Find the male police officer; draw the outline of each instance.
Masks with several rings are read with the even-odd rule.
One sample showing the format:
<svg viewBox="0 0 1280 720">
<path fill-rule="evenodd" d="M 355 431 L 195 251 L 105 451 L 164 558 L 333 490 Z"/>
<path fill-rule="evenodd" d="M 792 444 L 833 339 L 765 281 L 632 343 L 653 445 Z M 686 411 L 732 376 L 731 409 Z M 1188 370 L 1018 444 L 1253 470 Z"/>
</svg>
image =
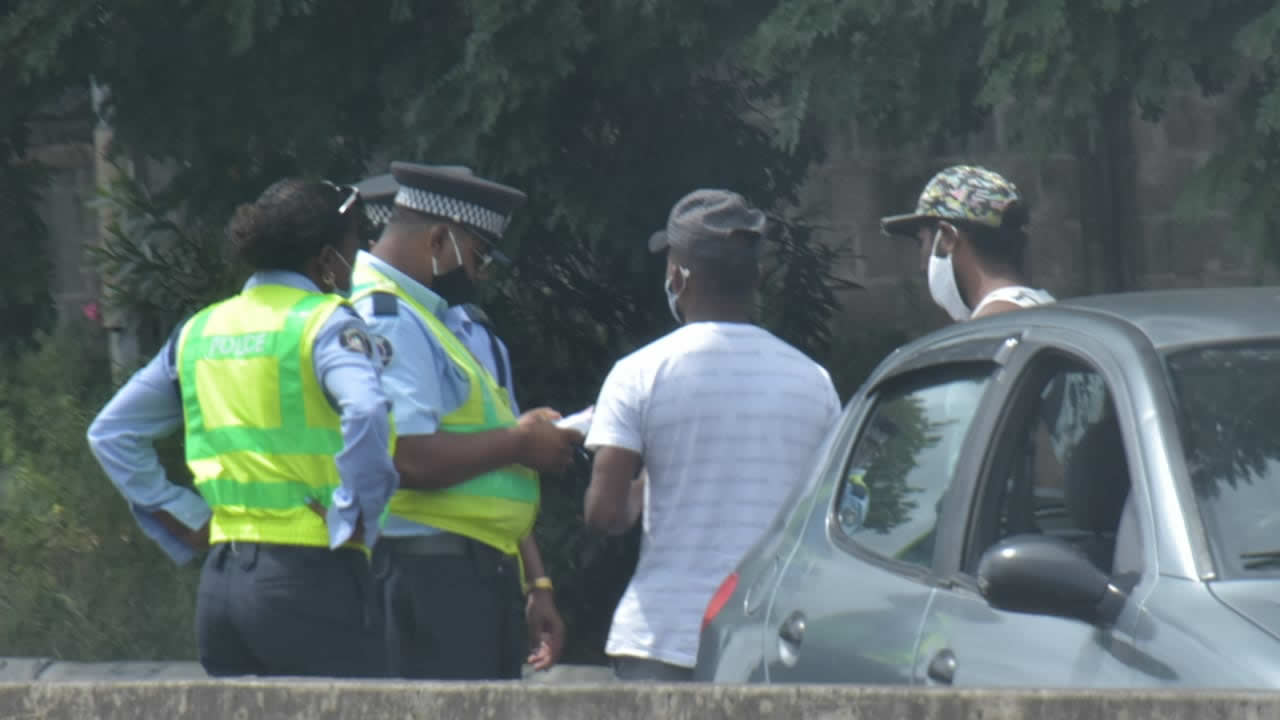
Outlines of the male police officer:
<svg viewBox="0 0 1280 720">
<path fill-rule="evenodd" d="M 487 313 L 474 302 L 475 284 L 464 265 L 434 279 L 430 289 L 450 304 L 443 317 L 445 324 L 491 374 L 505 392 L 513 414 L 519 414 L 519 405 L 514 388 L 514 375 L 508 348 L 498 335 Z M 547 669 L 558 660 L 564 644 L 564 624 L 555 606 L 551 580 L 545 574 L 536 540 L 532 533 L 521 542 L 520 553 L 530 585 L 526 616 L 536 651 L 531 659 L 535 669 Z M 366 217 L 372 230 L 369 245 L 374 244 L 392 217 L 399 185 L 391 173 L 366 178 L 356 185 L 360 192 Z M 479 280 L 487 279 L 489 267 L 495 264 L 509 266 L 512 262 L 499 248 L 485 243 L 474 269 Z M 471 169 L 461 166 L 433 166 L 437 170 L 472 174 Z M 386 341 L 378 340 L 386 349 Z"/>
<path fill-rule="evenodd" d="M 444 316 L 445 324 L 463 342 L 476 358 L 494 377 L 507 394 L 513 414 L 519 412 L 509 351 L 506 345 L 497 334 L 494 324 L 485 311 L 475 303 L 475 284 L 462 266 L 433 281 L 431 290 L 450 305 Z M 367 178 L 356 185 L 361 194 L 365 214 L 373 231 L 370 244 L 375 241 L 391 218 L 399 185 L 390 173 Z M 511 264 L 510 259 L 496 247 L 486 244 L 481 251 L 477 269 L 477 279 L 486 279 L 489 267 L 494 263 L 506 266 Z M 471 169 L 460 166 L 436 166 L 436 169 L 471 174 Z"/>
<path fill-rule="evenodd" d="M 553 426 L 557 413 L 543 407 L 516 419 L 503 391 L 489 372 L 443 322 L 447 303 L 433 289 L 460 270 L 474 277 L 490 243 L 500 238 L 512 211 L 525 199 L 522 192 L 478 178 L 463 169 L 392 163 L 392 173 L 399 187 L 387 226 L 371 253 L 361 253 L 357 260 L 353 300 L 377 336 L 386 364 L 383 381 L 394 404 L 398 442 L 395 460 L 405 489 L 395 495 L 377 560 L 387 569 L 382 583 L 391 673 L 409 678 L 486 679 L 519 677 L 527 646 L 519 566 L 523 564 L 525 583 L 533 588 L 527 603 L 543 643 L 531 659 L 537 667 L 549 665 L 559 640 L 544 619 L 554 614 L 549 581 L 544 577 L 530 534 L 539 504 L 538 471 L 557 471 L 567 464 L 582 435 Z"/>
</svg>

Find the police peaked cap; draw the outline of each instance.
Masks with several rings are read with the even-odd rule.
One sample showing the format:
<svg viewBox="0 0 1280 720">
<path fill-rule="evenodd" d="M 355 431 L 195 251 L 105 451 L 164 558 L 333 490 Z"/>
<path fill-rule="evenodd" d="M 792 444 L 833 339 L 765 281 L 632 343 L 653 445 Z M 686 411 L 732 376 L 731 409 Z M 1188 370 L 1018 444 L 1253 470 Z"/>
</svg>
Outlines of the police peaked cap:
<svg viewBox="0 0 1280 720">
<path fill-rule="evenodd" d="M 367 178 L 357 183 L 355 187 L 359 190 L 362 200 L 366 203 L 392 204 L 399 187 L 393 176 L 388 173 Z"/>
<path fill-rule="evenodd" d="M 395 203 L 420 213 L 462 225 L 475 232 L 490 242 L 495 242 L 501 238 L 507 227 L 512 213 L 526 202 L 527 197 L 525 193 L 517 189 L 475 176 L 469 168 L 458 166 L 432 166 L 393 161 L 390 172 L 399 186 L 395 198 Z"/>
<path fill-rule="evenodd" d="M 363 201 L 362 205 L 366 215 L 376 228 L 381 228 L 389 220 L 396 195 L 399 187 L 392 175 L 388 173 L 364 179 L 355 185 Z"/>
</svg>

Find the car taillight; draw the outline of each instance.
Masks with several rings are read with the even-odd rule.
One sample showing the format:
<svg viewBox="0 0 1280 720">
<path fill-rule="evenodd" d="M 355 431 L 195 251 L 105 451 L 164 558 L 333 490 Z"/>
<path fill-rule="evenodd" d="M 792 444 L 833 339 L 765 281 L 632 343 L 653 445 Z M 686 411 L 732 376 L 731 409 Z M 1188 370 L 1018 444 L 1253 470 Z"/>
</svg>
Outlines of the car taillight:
<svg viewBox="0 0 1280 720">
<path fill-rule="evenodd" d="M 702 629 L 706 628 L 715 618 L 724 607 L 735 591 L 738 583 L 738 575 L 736 571 L 728 575 L 711 598 L 705 611 L 702 623 Z"/>
</svg>

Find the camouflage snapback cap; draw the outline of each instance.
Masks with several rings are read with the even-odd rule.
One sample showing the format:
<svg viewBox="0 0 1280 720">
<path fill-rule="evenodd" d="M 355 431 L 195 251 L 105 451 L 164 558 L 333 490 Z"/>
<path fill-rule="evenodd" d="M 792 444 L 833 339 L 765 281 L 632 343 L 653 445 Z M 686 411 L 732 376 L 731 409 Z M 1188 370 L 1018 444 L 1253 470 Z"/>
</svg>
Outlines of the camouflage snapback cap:
<svg viewBox="0 0 1280 720">
<path fill-rule="evenodd" d="M 946 168 L 935 175 L 925 187 L 919 198 L 915 212 L 910 214 L 885 217 L 881 219 L 882 231 L 890 235 L 912 235 L 925 222 L 938 219 L 957 221 L 997 228 L 1001 226 L 1005 210 L 1016 201 L 1020 201 L 1020 194 L 1013 183 L 997 173 L 978 166 L 959 165 Z"/>
</svg>

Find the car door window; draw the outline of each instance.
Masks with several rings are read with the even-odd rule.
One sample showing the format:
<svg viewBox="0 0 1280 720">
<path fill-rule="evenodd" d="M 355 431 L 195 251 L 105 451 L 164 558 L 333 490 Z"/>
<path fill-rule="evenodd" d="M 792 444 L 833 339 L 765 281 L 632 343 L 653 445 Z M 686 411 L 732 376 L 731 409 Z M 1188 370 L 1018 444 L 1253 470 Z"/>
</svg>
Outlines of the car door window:
<svg viewBox="0 0 1280 720">
<path fill-rule="evenodd" d="M 883 389 L 849 452 L 834 510 L 833 533 L 876 555 L 913 566 L 931 567 L 935 533 L 945 492 L 950 485 L 966 435 L 975 415 L 994 366 L 987 364 L 968 364 L 918 372 Z"/>
<path fill-rule="evenodd" d="M 966 556 L 966 569 L 972 574 L 983 551 L 1004 538 L 1021 534 L 1044 534 L 1059 538 L 1076 547 L 1104 572 L 1111 573 L 1117 534 L 1130 486 L 1128 464 L 1112 394 L 1100 374 L 1077 360 L 1052 355 L 1030 372 L 1031 381 L 1025 384 L 1021 395 L 1010 404 L 1011 414 L 1003 426 L 990 472 L 982 486 L 981 509 L 973 537 L 978 538 L 977 548 Z"/>
</svg>

